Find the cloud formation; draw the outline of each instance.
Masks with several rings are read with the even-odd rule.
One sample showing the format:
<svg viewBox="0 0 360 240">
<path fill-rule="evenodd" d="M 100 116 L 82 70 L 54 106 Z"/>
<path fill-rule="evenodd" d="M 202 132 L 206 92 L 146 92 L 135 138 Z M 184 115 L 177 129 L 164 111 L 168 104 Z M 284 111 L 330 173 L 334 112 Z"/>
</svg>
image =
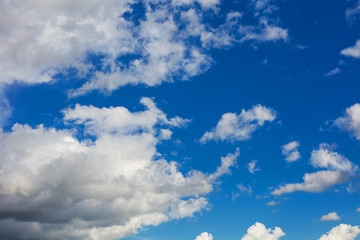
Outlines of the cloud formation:
<svg viewBox="0 0 360 240">
<path fill-rule="evenodd" d="M 335 212 L 332 212 L 328 214 L 321 217 L 320 221 L 336 221 L 341 220 L 340 216 L 337 216 L 339 215 Z"/>
<path fill-rule="evenodd" d="M 156 151 L 162 129 L 182 126 L 187 121 L 179 117 L 167 118 L 166 114 L 156 107 L 155 103 L 150 98 L 143 98 L 140 102 L 146 106 L 146 110 L 133 113 L 122 107 L 102 108 L 78 105 L 73 108 L 64 110 L 64 122 L 78 126 L 68 129 L 47 128 L 41 125 L 35 128 L 25 125 L 15 124 L 10 132 L 0 132 L 0 154 L 2 158 L 0 165 L 0 219 L 0 239 L 80 239 L 107 240 L 123 238 L 135 233 L 146 226 L 155 225 L 174 219 L 190 217 L 208 206 L 206 195 L 213 190 L 213 185 L 221 175 L 229 173 L 228 167 L 232 167 L 239 153 L 231 154 L 223 158 L 222 163 L 212 175 L 193 170 L 184 175 L 179 171 L 175 162 L 168 162 Z"/>
<path fill-rule="evenodd" d="M 204 232 L 202 233 L 198 236 L 197 236 L 195 240 L 213 240 L 213 238 L 212 234 L 206 233 L 208 232 Z"/>
<path fill-rule="evenodd" d="M 260 171 L 260 168 L 258 167 L 256 167 L 257 160 L 252 160 L 254 161 L 249 162 L 247 166 L 248 171 L 253 174 L 257 171 Z"/>
<path fill-rule="evenodd" d="M 360 233 L 360 227 L 358 226 L 353 226 L 345 224 L 340 224 L 332 229 L 326 234 L 325 234 L 318 239 L 321 240 L 354 240 Z"/>
<path fill-rule="evenodd" d="M 339 129 L 347 131 L 358 140 L 360 140 L 360 104 L 358 103 L 357 103 L 352 106 L 346 109 L 344 116 L 338 118 L 334 121 L 334 125 L 338 127 Z"/>
<path fill-rule="evenodd" d="M 243 109 L 240 114 L 232 113 L 227 113 L 223 114 L 216 127 L 205 133 L 200 140 L 201 143 L 205 143 L 212 140 L 219 141 L 239 141 L 246 140 L 250 138 L 252 133 L 265 124 L 266 121 L 270 122 L 274 121 L 276 117 L 276 113 L 273 109 L 265 107 L 261 105 L 257 105 L 248 110 Z"/>
<path fill-rule="evenodd" d="M 297 191 L 314 192 L 322 192 L 331 187 L 335 185 L 343 183 L 347 181 L 349 176 L 353 175 L 357 171 L 358 167 L 347 159 L 347 158 L 331 150 L 329 145 L 325 143 L 319 145 L 319 150 L 313 150 L 311 154 L 310 163 L 315 168 L 324 168 L 327 170 L 322 170 L 312 173 L 305 173 L 302 183 L 296 183 L 288 184 L 281 186 L 273 191 L 272 191 L 271 195 L 280 195 Z"/>
<path fill-rule="evenodd" d="M 286 158 L 284 159 L 288 162 L 294 162 L 301 158 L 300 151 L 299 153 L 298 148 L 300 145 L 298 141 L 293 141 L 286 144 L 281 147 L 282 151 L 282 153 Z"/>
<path fill-rule="evenodd" d="M 32 84 L 52 81 L 56 74 L 70 68 L 77 70 L 79 77 L 86 76 L 89 80 L 81 87 L 70 92 L 70 96 L 78 96 L 94 90 L 110 92 L 128 84 L 134 85 L 141 84 L 152 86 L 176 79 L 186 79 L 204 72 L 211 66 L 212 60 L 208 50 L 212 48 L 230 47 L 241 39 L 261 41 L 274 41 L 287 39 L 287 30 L 282 29 L 272 17 L 262 14 L 255 18 L 261 18 L 258 25 L 250 25 L 240 22 L 242 14 L 233 10 L 223 15 L 214 14 L 221 8 L 220 0 L 190 0 L 152 1 L 112 0 L 104 2 L 97 0 L 81 1 L 59 0 L 47 1 L 29 0 L 1 1 L 0 6 L 0 27 L 2 31 L 0 38 L 0 68 L 1 74 L 0 83 L 26 82 Z M 210 16 L 223 24 L 213 26 L 204 19 L 204 15 Z M 100 61 L 96 64 L 90 60 L 89 54 L 97 57 Z"/>
<path fill-rule="evenodd" d="M 341 54 L 348 57 L 360 58 L 360 40 L 357 40 L 355 45 L 344 49 L 341 52 Z"/>
<path fill-rule="evenodd" d="M 267 229 L 264 224 L 257 222 L 249 228 L 248 228 L 247 232 L 245 236 L 240 239 L 243 240 L 265 240 L 263 239 L 270 240 L 278 240 L 286 234 L 278 227 L 273 228 L 275 229 Z"/>
</svg>

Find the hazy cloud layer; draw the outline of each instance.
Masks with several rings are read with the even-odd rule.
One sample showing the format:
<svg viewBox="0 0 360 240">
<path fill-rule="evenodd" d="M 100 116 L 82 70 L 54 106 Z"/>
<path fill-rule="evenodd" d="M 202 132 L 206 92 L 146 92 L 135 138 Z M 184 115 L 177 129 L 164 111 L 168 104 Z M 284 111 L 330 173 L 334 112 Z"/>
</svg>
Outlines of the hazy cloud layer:
<svg viewBox="0 0 360 240">
<path fill-rule="evenodd" d="M 140 102 L 146 106 L 146 110 L 133 113 L 122 107 L 105 108 L 77 105 L 73 108 L 64 110 L 64 122 L 78 126 L 68 130 L 41 127 L 33 128 L 26 125 L 15 124 L 10 132 L 0 132 L 0 153 L 2 160 L 0 164 L 0 219 L 0 239 L 97 239 L 106 240 L 122 238 L 135 233 L 145 226 L 156 225 L 174 219 L 189 217 L 208 206 L 206 195 L 212 191 L 214 182 L 221 176 L 230 172 L 229 167 L 234 165 L 239 152 L 225 156 L 214 174 L 208 174 L 193 170 L 184 175 L 178 170 L 176 162 L 169 162 L 162 158 L 156 148 L 162 129 L 183 126 L 187 121 L 179 117 L 169 118 L 148 98 L 143 98 Z"/>
</svg>

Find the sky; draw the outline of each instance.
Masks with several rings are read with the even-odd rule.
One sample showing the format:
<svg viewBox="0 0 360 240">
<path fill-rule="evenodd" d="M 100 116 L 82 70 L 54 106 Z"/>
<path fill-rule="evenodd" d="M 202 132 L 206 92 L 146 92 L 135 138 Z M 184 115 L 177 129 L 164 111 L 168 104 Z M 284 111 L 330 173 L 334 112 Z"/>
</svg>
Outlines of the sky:
<svg viewBox="0 0 360 240">
<path fill-rule="evenodd" d="M 360 240 L 360 81 L 360 0 L 331 1 L 307 0 L 70 0 L 1 0 L 0 8 L 0 239 L 15 240 L 81 240 L 280 240 Z"/>
</svg>

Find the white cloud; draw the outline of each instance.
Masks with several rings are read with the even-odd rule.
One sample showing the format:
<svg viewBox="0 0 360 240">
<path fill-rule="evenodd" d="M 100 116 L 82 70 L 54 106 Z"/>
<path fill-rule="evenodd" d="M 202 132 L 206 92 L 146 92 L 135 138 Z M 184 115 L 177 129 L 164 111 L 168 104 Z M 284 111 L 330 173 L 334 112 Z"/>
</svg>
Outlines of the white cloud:
<svg viewBox="0 0 360 240">
<path fill-rule="evenodd" d="M 208 232 L 204 232 L 202 233 L 198 236 L 197 237 L 195 240 L 213 240 L 213 238 L 212 234 L 206 233 Z"/>
<path fill-rule="evenodd" d="M 296 161 L 301 158 L 300 151 L 299 153 L 298 149 L 297 149 L 300 145 L 298 141 L 293 141 L 286 144 L 281 147 L 282 151 L 282 154 L 287 157 L 286 158 L 285 160 L 288 162 L 292 162 Z"/>
<path fill-rule="evenodd" d="M 229 47 L 240 39 L 243 34 L 237 30 L 244 24 L 239 22 L 242 14 L 238 12 L 232 11 L 222 15 L 207 13 L 218 12 L 220 6 L 220 0 L 188 0 L 156 1 L 110 0 L 105 2 L 98 0 L 81 0 L 77 1 L 63 0 L 42 1 L 36 0 L 21 0 L 17 1 L 0 1 L 0 27 L 2 31 L 0 38 L 0 68 L 1 74 L 0 83 L 13 83 L 15 80 L 32 84 L 52 81 L 57 72 L 62 72 L 68 68 L 75 68 L 89 79 L 82 87 L 69 92 L 69 96 L 76 96 L 95 90 L 110 92 L 128 84 L 134 85 L 141 84 L 152 86 L 176 79 L 186 79 L 204 72 L 213 64 L 208 48 L 218 48 Z M 260 26 L 246 26 L 255 30 L 249 32 L 248 40 L 266 41 L 287 40 L 287 31 L 273 24 L 267 24 L 271 20 L 267 17 L 261 20 Z M 95 66 L 87 57 L 89 53 L 103 55 L 100 66 Z M 213 26 L 205 20 L 204 15 L 211 16 L 218 22 L 224 21 L 218 26 Z M 145 13 L 137 18 L 135 3 L 141 5 Z M 193 40 L 194 36 L 198 39 L 200 44 Z M 122 62 L 122 58 L 128 59 Z"/>
<path fill-rule="evenodd" d="M 360 40 L 357 40 L 355 45 L 351 47 L 346 48 L 341 51 L 341 54 L 349 57 L 360 58 Z"/>
<path fill-rule="evenodd" d="M 260 127 L 263 126 L 266 121 L 271 122 L 276 118 L 276 112 L 270 108 L 265 107 L 260 105 L 258 105 L 247 111 L 243 109 L 240 114 L 231 113 L 227 113 L 223 114 L 220 120 L 215 128 L 205 133 L 200 140 L 200 142 L 205 143 L 212 140 L 219 140 L 223 141 L 227 140 L 232 141 L 237 141 L 246 140 L 250 138 L 252 133 Z"/>
<path fill-rule="evenodd" d="M 260 168 L 258 167 L 256 167 L 257 160 L 252 160 L 254 161 L 249 162 L 247 166 L 248 171 L 253 174 L 257 171 L 260 171 Z"/>
<path fill-rule="evenodd" d="M 279 40 L 286 41 L 288 40 L 288 30 L 272 24 L 269 24 L 269 20 L 266 18 L 261 18 L 259 25 L 255 27 L 253 26 L 240 26 L 239 31 L 243 36 L 241 39 L 241 42 L 249 41 L 250 40 L 254 40 L 260 42 L 274 41 L 272 42 L 279 41 Z"/>
<path fill-rule="evenodd" d="M 356 212 L 360 212 L 360 206 L 356 211 Z"/>
<path fill-rule="evenodd" d="M 258 222 L 253 225 L 247 230 L 247 234 L 240 240 L 277 240 L 284 236 L 285 234 L 279 227 L 275 227 L 273 230 L 269 228 L 268 230 L 262 223 L 260 223 Z"/>
<path fill-rule="evenodd" d="M 337 74 L 341 72 L 341 69 L 339 67 L 335 67 L 337 68 L 331 70 L 323 76 L 327 77 L 332 76 Z"/>
<path fill-rule="evenodd" d="M 216 172 L 210 175 L 210 178 L 217 178 L 225 174 L 229 174 L 230 172 L 230 168 L 236 165 L 236 161 L 238 157 L 240 154 L 240 150 L 241 149 L 237 148 L 235 153 L 234 154 L 230 153 L 226 156 L 225 157 L 221 157 L 221 164 L 216 170 Z"/>
<path fill-rule="evenodd" d="M 271 206 L 275 206 L 279 204 L 279 203 L 275 201 L 271 201 L 269 202 L 265 205 Z"/>
<path fill-rule="evenodd" d="M 339 215 L 335 212 L 332 212 L 326 215 L 322 216 L 320 220 L 323 221 L 336 221 L 341 220 L 340 216 L 337 216 Z"/>
<path fill-rule="evenodd" d="M 70 130 L 47 128 L 41 125 L 35 128 L 25 125 L 15 124 L 10 132 L 0 132 L 0 159 L 0 216 L 1 239 L 80 239 L 107 240 L 123 238 L 135 233 L 146 226 L 155 226 L 163 222 L 192 216 L 208 206 L 206 195 L 213 190 L 213 185 L 221 175 L 229 173 L 228 167 L 233 166 L 235 159 L 231 159 L 236 153 L 223 158 L 219 168 L 214 174 L 208 174 L 193 170 L 184 175 L 179 171 L 175 162 L 169 162 L 162 158 L 157 151 L 157 145 L 161 137 L 161 129 L 182 126 L 185 120 L 178 117 L 169 118 L 148 98 L 144 98 L 140 101 L 146 106 L 146 110 L 132 113 L 123 107 L 103 108 L 77 105 L 72 109 L 64 109 L 64 121 L 79 126 Z"/>
<path fill-rule="evenodd" d="M 353 226 L 345 224 L 340 224 L 332 229 L 326 234 L 325 234 L 318 239 L 321 240 L 354 240 L 360 233 L 360 227 L 358 226 Z"/>
<path fill-rule="evenodd" d="M 320 145 L 318 150 L 313 150 L 311 155 L 310 164 L 315 168 L 324 168 L 328 170 L 322 170 L 312 173 L 305 173 L 302 183 L 297 183 L 287 184 L 278 188 L 274 190 L 271 194 L 276 195 L 280 195 L 297 191 L 314 192 L 322 192 L 331 187 L 335 185 L 343 183 L 347 181 L 349 176 L 355 173 L 358 167 L 351 162 L 345 157 L 329 149 L 330 148 L 328 144 L 324 143 Z"/>
<path fill-rule="evenodd" d="M 338 118 L 334 121 L 334 125 L 343 130 L 347 131 L 352 135 L 358 140 L 360 140 L 360 104 L 358 103 L 357 103 L 352 106 L 346 109 L 346 111 L 343 117 Z"/>
<path fill-rule="evenodd" d="M 348 20 L 352 21 L 354 20 L 356 15 L 360 13 L 360 1 L 358 1 L 355 7 L 351 8 L 348 8 L 346 11 L 346 16 Z"/>
</svg>

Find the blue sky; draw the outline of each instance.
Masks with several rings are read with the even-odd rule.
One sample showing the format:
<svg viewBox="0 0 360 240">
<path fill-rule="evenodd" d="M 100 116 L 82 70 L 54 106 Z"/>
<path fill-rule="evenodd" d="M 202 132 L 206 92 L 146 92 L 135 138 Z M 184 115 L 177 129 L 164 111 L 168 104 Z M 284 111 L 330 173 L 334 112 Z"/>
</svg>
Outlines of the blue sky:
<svg viewBox="0 0 360 240">
<path fill-rule="evenodd" d="M 112 0 L 104 2 L 96 0 L 58 1 L 20 0 L 0 2 L 0 160 L 0 239 L 86 239 L 219 240 L 224 239 L 259 240 L 299 240 L 308 239 L 331 240 L 354 240 L 360 237 L 359 167 L 360 115 L 359 83 L 360 67 L 360 1 L 348 1 L 221 0 Z"/>
</svg>

